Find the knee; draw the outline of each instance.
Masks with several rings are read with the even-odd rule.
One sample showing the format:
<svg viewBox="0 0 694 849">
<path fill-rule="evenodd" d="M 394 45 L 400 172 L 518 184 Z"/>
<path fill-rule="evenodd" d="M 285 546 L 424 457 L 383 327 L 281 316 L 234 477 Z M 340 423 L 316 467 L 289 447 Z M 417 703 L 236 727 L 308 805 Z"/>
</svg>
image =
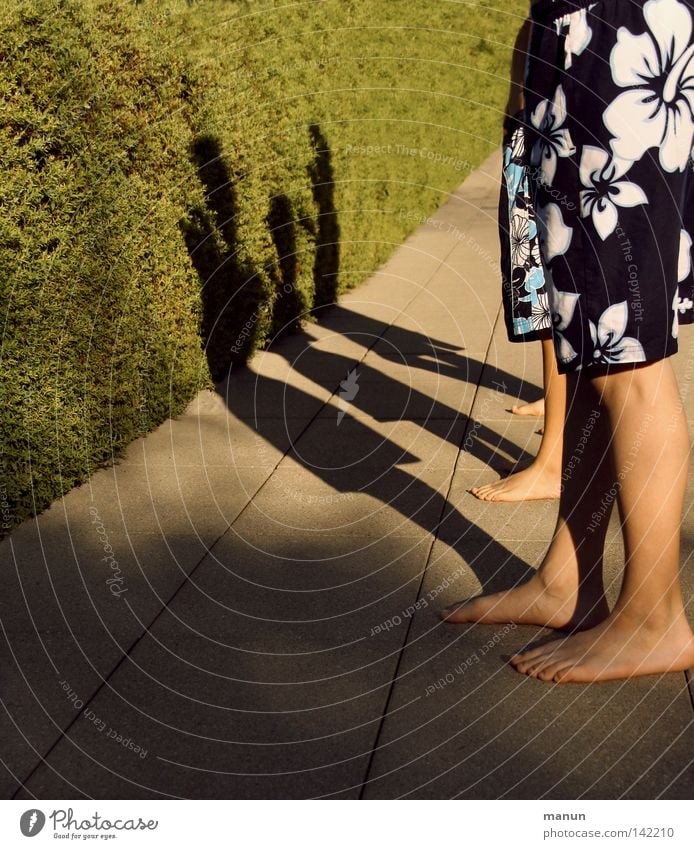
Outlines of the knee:
<svg viewBox="0 0 694 849">
<path fill-rule="evenodd" d="M 590 378 L 595 390 L 600 394 L 601 401 L 607 409 L 614 413 L 627 409 L 631 411 L 646 411 L 658 407 L 669 407 L 680 397 L 669 360 L 660 360 L 655 362 L 633 365 L 629 367 L 608 369 Z"/>
<path fill-rule="evenodd" d="M 636 381 L 610 376 L 605 379 L 600 389 L 602 403 L 610 410 L 621 409 L 625 407 L 636 407 L 641 408 L 648 405 L 647 394 L 644 387 Z"/>
</svg>

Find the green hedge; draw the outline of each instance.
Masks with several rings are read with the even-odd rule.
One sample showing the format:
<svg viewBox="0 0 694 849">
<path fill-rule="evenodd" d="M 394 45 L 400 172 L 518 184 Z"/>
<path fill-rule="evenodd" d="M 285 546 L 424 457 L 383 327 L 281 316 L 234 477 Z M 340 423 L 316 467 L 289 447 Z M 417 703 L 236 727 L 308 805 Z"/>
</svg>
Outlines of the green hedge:
<svg viewBox="0 0 694 849">
<path fill-rule="evenodd" d="M 416 217 L 432 212 L 498 142 L 512 42 L 526 3 L 455 3 L 414 0 L 328 0 L 302 3 L 169 0 L 19 0 L 0 17 L 0 204 L 0 295 L 4 324 L 1 350 L 0 493 L 4 530 L 37 511 L 119 453 L 128 442 L 178 412 L 197 391 L 283 331 L 298 327 L 314 307 L 330 303 L 343 291 L 365 280 L 417 224 Z"/>
<path fill-rule="evenodd" d="M 209 378 L 199 339 L 200 287 L 180 232 L 181 213 L 202 204 L 202 194 L 189 153 L 191 133 L 191 81 L 184 60 L 171 51 L 154 52 L 149 34 L 124 3 L 77 0 L 24 0 L 5 9 L 0 26 L 3 60 L 0 64 L 0 279 L 4 332 L 0 351 L 2 498 L 6 504 L 3 525 L 11 525 L 48 504 L 137 437 L 179 410 Z"/>
</svg>

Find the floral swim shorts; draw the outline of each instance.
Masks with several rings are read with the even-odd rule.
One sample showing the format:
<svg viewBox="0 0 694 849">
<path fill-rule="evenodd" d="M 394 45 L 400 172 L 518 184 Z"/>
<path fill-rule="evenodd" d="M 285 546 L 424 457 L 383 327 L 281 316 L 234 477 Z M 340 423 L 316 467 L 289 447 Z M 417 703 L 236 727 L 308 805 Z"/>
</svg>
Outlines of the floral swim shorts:
<svg viewBox="0 0 694 849">
<path fill-rule="evenodd" d="M 525 125 L 529 156 L 529 172 L 551 312 L 554 343 L 560 372 L 570 372 L 591 364 L 651 362 L 676 353 L 678 326 L 694 320 L 694 153 L 694 2 L 687 0 L 604 0 L 597 2 L 542 0 L 532 7 L 532 27 L 525 83 Z"/>
<path fill-rule="evenodd" d="M 539 332 L 548 330 L 552 327 L 547 286 L 545 282 L 536 218 L 533 206 L 522 112 L 510 119 L 502 151 L 502 169 L 499 200 L 498 220 L 499 228 L 503 310 L 508 339 L 512 342 L 534 341 L 540 338 Z"/>
</svg>

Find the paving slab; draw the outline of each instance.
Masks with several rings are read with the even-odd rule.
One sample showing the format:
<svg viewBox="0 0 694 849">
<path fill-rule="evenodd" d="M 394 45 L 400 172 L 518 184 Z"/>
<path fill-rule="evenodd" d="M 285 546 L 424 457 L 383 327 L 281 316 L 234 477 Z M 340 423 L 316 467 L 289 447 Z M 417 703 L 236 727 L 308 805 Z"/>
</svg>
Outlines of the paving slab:
<svg viewBox="0 0 694 849">
<path fill-rule="evenodd" d="M 263 550 L 268 538 L 263 526 L 253 536 L 226 535 L 88 706 L 91 716 L 82 715 L 26 784 L 19 798 L 69 796 L 107 798 L 238 798 L 357 797 L 364 776 L 402 641 L 402 630 L 378 628 L 415 599 L 430 544 L 425 536 L 404 548 L 396 540 L 382 540 L 366 557 L 354 550 L 354 536 L 274 540 L 275 550 Z M 143 758 L 100 729 L 102 722 L 147 752 Z"/>
<path fill-rule="evenodd" d="M 61 736 L 76 714 L 75 703 L 86 704 L 184 582 L 206 553 L 208 543 L 182 529 L 179 535 L 162 536 L 154 532 L 123 534 L 85 514 L 82 522 L 72 515 L 70 522 L 48 522 L 43 516 L 39 534 L 35 524 L 25 523 L 7 546 L 0 607 L 3 633 L 0 655 L 4 712 L 0 716 L 0 733 L 6 771 L 0 778 L 2 795 L 6 799 L 16 788 L 15 776 L 24 777 Z"/>
</svg>

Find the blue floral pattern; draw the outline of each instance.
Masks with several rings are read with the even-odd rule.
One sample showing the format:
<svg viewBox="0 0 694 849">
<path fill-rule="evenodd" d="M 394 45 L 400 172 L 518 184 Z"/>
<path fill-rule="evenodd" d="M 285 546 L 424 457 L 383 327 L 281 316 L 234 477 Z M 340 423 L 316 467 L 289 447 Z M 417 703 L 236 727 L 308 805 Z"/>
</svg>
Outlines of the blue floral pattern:
<svg viewBox="0 0 694 849">
<path fill-rule="evenodd" d="M 529 341 L 537 338 L 537 332 L 551 327 L 549 303 L 542 264 L 536 216 L 531 202 L 524 129 L 518 120 L 504 143 L 502 183 L 499 210 L 499 223 L 501 246 L 501 265 L 504 299 L 504 310 L 508 336 L 511 341 Z"/>
</svg>

